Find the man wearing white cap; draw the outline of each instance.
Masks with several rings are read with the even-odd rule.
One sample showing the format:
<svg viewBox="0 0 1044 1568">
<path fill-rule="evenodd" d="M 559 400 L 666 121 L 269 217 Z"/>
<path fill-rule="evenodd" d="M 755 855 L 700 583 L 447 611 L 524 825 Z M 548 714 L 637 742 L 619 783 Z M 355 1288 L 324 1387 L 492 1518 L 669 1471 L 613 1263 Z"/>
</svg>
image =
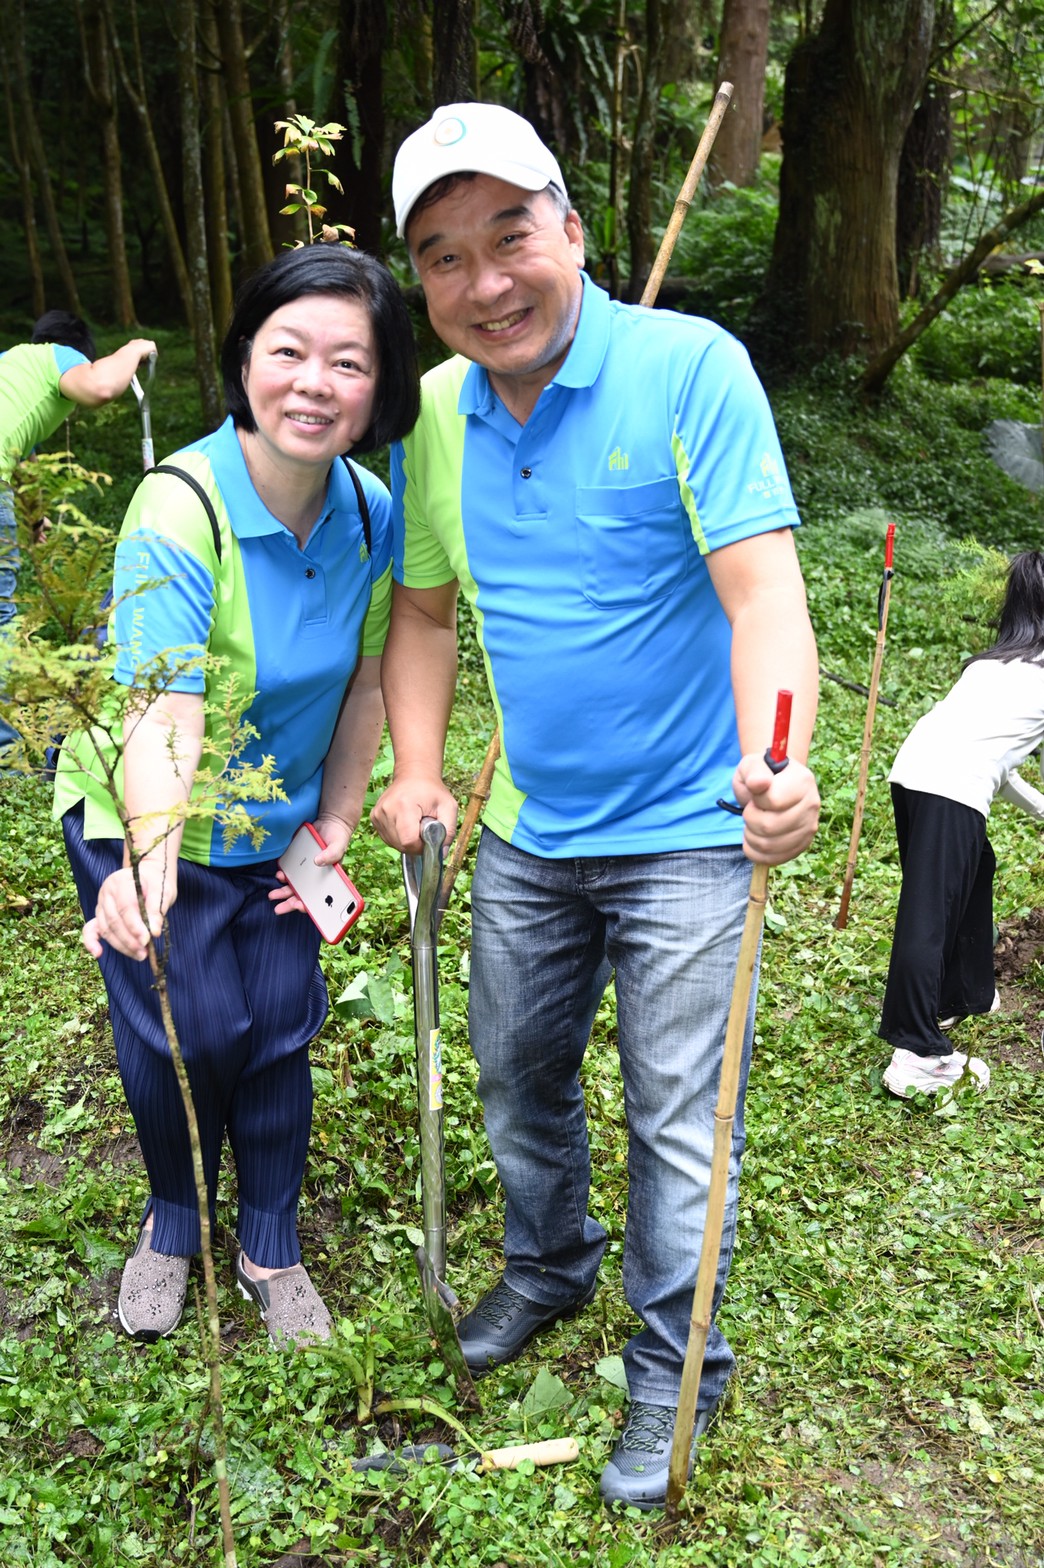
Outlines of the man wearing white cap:
<svg viewBox="0 0 1044 1568">
<path fill-rule="evenodd" d="M 455 356 L 425 377 L 420 423 L 393 456 L 396 593 L 382 676 L 395 754 L 394 780 L 373 811 L 378 830 L 399 850 L 418 851 L 420 819 L 435 815 L 453 832 L 457 805 L 442 781 L 443 745 L 456 682 L 456 599 L 462 587 L 472 606 L 503 740 L 474 874 L 469 1022 L 488 1134 L 506 1197 L 504 1274 L 459 1325 L 465 1357 L 478 1374 L 516 1358 L 535 1334 L 590 1303 L 608 1232 L 588 1211 L 590 1159 L 580 1071 L 594 1014 L 613 971 L 630 1149 L 623 1288 L 643 1326 L 623 1350 L 631 1399 L 627 1423 L 601 1476 L 605 1499 L 650 1508 L 662 1505 L 707 1196 L 717 1079 L 752 860 L 776 865 L 802 852 L 815 832 L 819 796 L 804 760 L 816 709 L 817 659 L 791 533 L 798 520 L 767 401 L 741 345 L 711 323 L 614 303 L 584 275 L 584 233 L 557 162 L 525 119 L 490 103 L 446 105 L 401 146 L 392 179 L 396 220 L 420 275 L 433 328 Z M 708 1340 L 693 1441 L 707 1429 L 735 1361 L 716 1325 Z M 763 761 L 780 686 L 794 690 L 790 767 L 775 776 Z M 740 1094 L 717 1296 L 720 1301 L 733 1243 L 743 1123 Z M 743 819 L 716 804 L 734 792 Z"/>
</svg>

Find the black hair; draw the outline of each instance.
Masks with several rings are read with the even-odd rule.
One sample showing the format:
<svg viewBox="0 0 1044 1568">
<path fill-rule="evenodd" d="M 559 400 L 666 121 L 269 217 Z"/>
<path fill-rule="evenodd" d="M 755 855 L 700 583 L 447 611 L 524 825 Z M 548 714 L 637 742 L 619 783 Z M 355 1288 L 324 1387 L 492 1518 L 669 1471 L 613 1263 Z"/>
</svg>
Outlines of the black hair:
<svg viewBox="0 0 1044 1568">
<path fill-rule="evenodd" d="M 968 664 L 984 660 L 1007 662 L 1017 659 L 1040 663 L 1044 661 L 1044 552 L 1026 551 L 1015 555 L 1010 561 L 1005 596 L 997 622 L 997 640 L 990 648 L 968 660 Z"/>
<path fill-rule="evenodd" d="M 282 252 L 250 276 L 237 291 L 232 316 L 221 350 L 221 367 L 227 408 L 236 427 L 251 433 L 257 429 L 243 385 L 243 375 L 257 331 L 276 310 L 307 294 L 328 295 L 360 301 L 367 309 L 373 331 L 377 364 L 377 387 L 370 427 L 351 449 L 355 454 L 367 453 L 404 437 L 413 428 L 419 413 L 419 376 L 412 324 L 399 287 L 389 271 L 372 256 L 343 244 L 323 242 Z"/>
<path fill-rule="evenodd" d="M 68 311 L 53 309 L 40 316 L 34 325 L 31 340 L 33 344 L 51 343 L 70 347 L 82 353 L 92 362 L 96 359 L 96 347 L 90 330 L 82 319 Z"/>
<path fill-rule="evenodd" d="M 459 184 L 473 182 L 477 177 L 476 171 L 457 171 L 441 176 L 425 189 L 411 207 L 404 224 L 404 236 L 408 239 L 408 230 L 415 217 L 451 193 Z M 559 217 L 563 223 L 572 209 L 567 193 L 552 180 L 539 193 L 547 195 Z"/>
</svg>

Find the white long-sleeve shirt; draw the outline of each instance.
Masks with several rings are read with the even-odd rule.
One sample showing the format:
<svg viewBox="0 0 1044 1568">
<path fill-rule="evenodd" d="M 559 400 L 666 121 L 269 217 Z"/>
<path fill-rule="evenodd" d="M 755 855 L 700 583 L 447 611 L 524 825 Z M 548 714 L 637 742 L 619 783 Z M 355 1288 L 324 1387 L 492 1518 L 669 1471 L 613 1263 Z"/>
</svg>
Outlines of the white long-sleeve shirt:
<svg viewBox="0 0 1044 1568">
<path fill-rule="evenodd" d="M 1013 772 L 1044 740 L 1044 665 L 1019 659 L 1005 663 L 991 659 L 972 663 L 945 697 L 914 726 L 896 757 L 888 780 L 909 789 L 934 794 L 968 805 L 988 818 L 991 803 L 998 793 L 1031 815 L 1044 820 L 1044 795 Z"/>
</svg>

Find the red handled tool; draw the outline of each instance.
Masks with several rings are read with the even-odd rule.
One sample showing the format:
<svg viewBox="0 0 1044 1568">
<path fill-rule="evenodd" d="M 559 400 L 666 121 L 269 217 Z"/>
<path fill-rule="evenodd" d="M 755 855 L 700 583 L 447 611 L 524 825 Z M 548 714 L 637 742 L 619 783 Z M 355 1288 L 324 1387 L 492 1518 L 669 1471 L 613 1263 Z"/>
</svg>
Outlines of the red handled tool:
<svg viewBox="0 0 1044 1568">
<path fill-rule="evenodd" d="M 699 1387 L 711 1319 L 723 1228 L 729 1166 L 750 995 L 767 900 L 768 865 L 756 864 L 753 868 L 725 1036 L 717 1104 L 715 1110 L 713 1145 L 705 1225 L 697 1274 L 668 1475 L 665 1504 L 667 1519 L 676 1519 L 687 1479 Z M 782 689 L 778 692 L 772 743 L 764 758 L 769 767 L 777 773 L 786 768 L 792 693 Z"/>
</svg>

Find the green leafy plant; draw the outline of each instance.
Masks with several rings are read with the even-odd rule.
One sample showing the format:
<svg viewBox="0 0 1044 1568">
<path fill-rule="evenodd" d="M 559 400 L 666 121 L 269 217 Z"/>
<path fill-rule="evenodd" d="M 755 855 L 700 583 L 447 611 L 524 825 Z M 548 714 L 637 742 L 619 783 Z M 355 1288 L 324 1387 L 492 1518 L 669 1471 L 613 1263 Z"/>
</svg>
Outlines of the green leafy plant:
<svg viewBox="0 0 1044 1568">
<path fill-rule="evenodd" d="M 273 164 L 297 157 L 303 160 L 305 168 L 304 183 L 288 182 L 284 192 L 290 200 L 280 211 L 282 215 L 293 215 L 303 210 L 307 216 L 309 244 L 317 241 L 351 243 L 356 230 L 347 224 L 327 224 L 324 220 L 328 209 L 320 200 L 315 185 L 320 178 L 339 194 L 343 194 L 343 188 L 337 177 L 328 170 L 315 166 L 311 160 L 318 155 L 333 157 L 334 143 L 342 138 L 346 127 L 335 122 L 320 125 L 301 113 L 275 123 L 274 130 L 283 132 L 284 144 L 273 156 Z"/>
<path fill-rule="evenodd" d="M 221 684 L 221 662 L 204 653 L 169 649 L 137 670 L 133 688 L 113 683 L 114 649 L 109 641 L 99 648 L 92 619 L 84 627 L 102 553 L 98 533 L 71 497 L 100 478 L 63 459 L 29 465 L 30 478 L 20 475 L 15 490 L 19 530 L 29 573 L 37 578 L 40 588 L 17 619 L 14 641 L 5 648 L 5 681 L 9 694 L 0 707 L 12 723 L 28 756 L 42 758 L 59 735 L 69 750 L 76 731 L 75 762 L 85 777 L 102 786 L 119 818 L 143 924 L 149 923 L 141 877 L 141 861 L 187 820 L 203 818 L 222 826 L 227 843 L 246 833 L 257 846 L 265 834 L 245 805 L 286 798 L 274 773 L 274 758 L 266 757 L 256 766 L 243 762 L 242 753 L 257 732 L 238 717 L 248 703 L 232 678 Z M 121 798 L 121 763 L 127 738 L 140 714 L 160 700 L 185 673 L 206 672 L 217 695 L 205 704 L 213 735 L 224 737 L 224 753 L 215 757 L 212 739 L 208 765 L 197 769 L 184 800 L 172 809 L 131 819 Z M 194 1102 L 173 1016 L 166 976 L 168 942 L 149 936 L 148 959 L 188 1126 L 199 1214 L 207 1306 L 206 1328 L 210 1349 L 210 1413 L 215 1442 L 214 1470 L 219 1492 L 225 1562 L 231 1568 L 237 1563 L 230 1511 L 220 1363 L 220 1328 L 206 1180 Z M 163 588 L 165 578 L 138 586 L 124 597 L 133 600 Z M 172 725 L 167 742 L 171 758 L 178 765 L 177 736 Z"/>
</svg>

